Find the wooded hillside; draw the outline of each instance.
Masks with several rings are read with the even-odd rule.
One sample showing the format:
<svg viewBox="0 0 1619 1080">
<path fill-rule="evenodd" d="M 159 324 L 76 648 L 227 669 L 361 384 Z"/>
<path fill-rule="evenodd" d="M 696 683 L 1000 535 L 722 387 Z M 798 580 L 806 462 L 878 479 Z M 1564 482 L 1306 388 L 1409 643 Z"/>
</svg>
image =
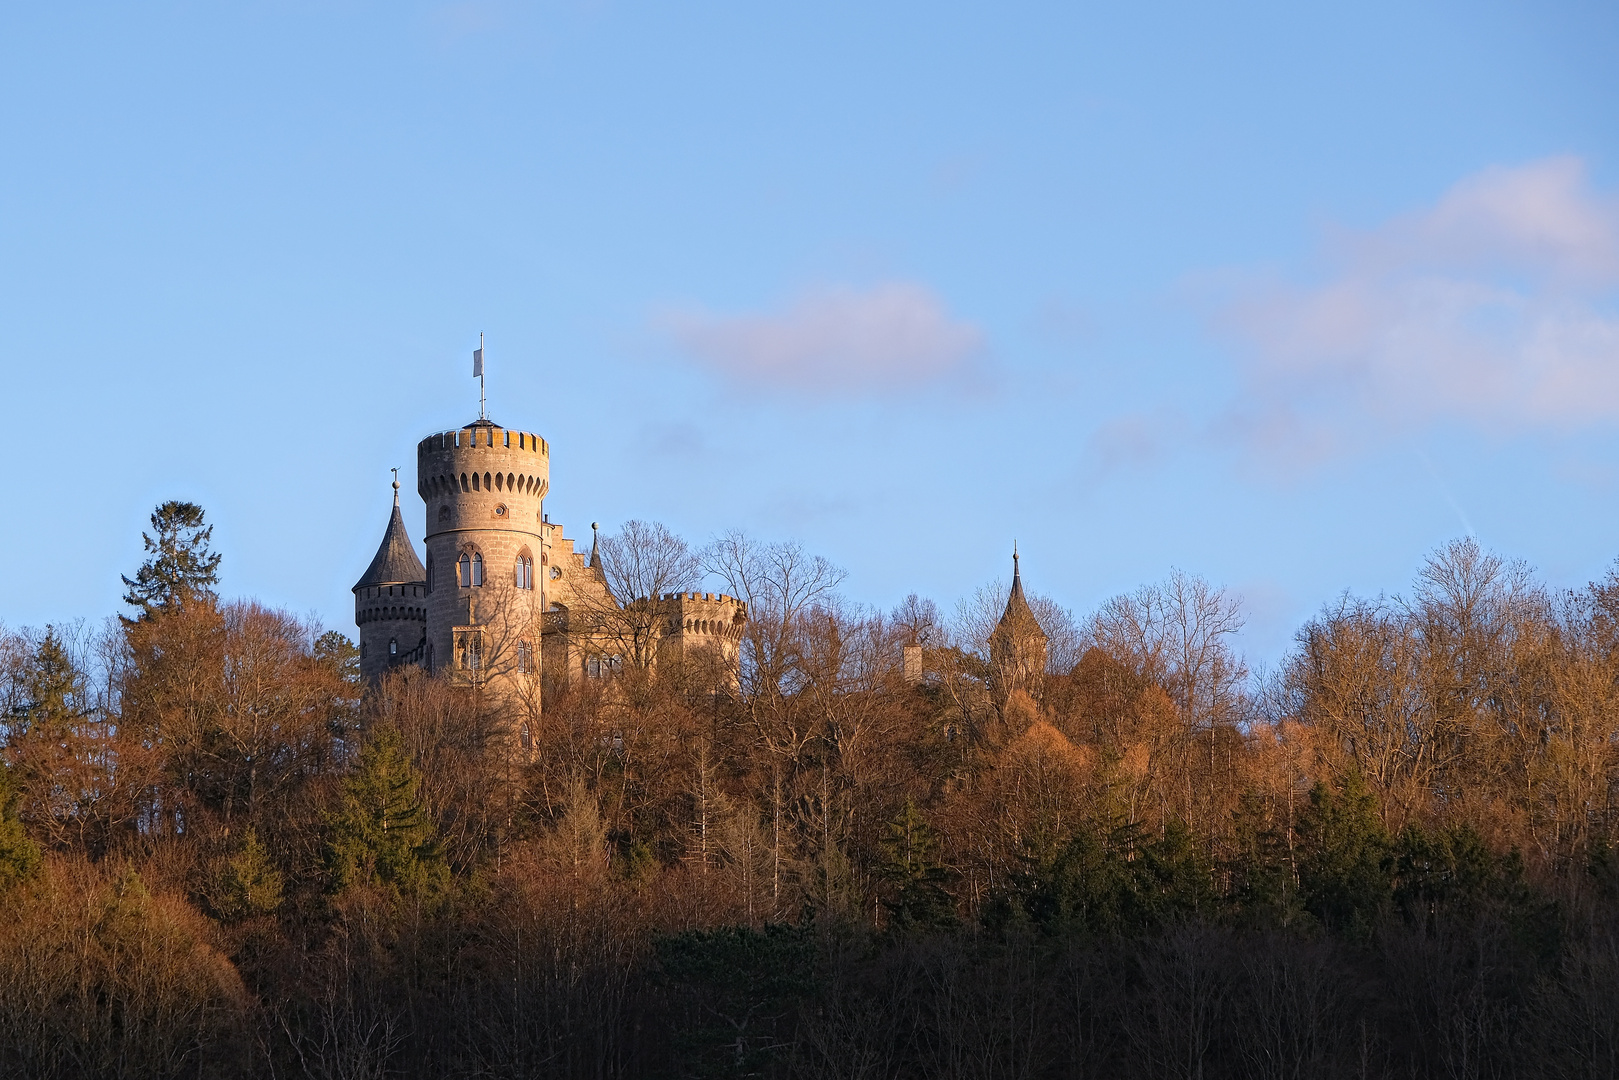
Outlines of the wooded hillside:
<svg viewBox="0 0 1619 1080">
<path fill-rule="evenodd" d="M 1233 649 L 1238 599 L 1181 573 L 1075 620 L 1048 599 L 1031 598 L 1051 645 L 1049 670 L 1031 690 L 997 694 L 985 645 L 1006 592 L 989 587 L 949 620 L 920 598 L 881 613 L 839 596 L 837 570 L 795 548 L 729 537 L 701 555 L 750 606 L 740 669 L 719 680 L 699 663 L 547 685 L 541 717 L 517 718 L 472 690 L 409 668 L 363 688 L 348 638 L 251 602 L 219 599 L 202 514 L 157 519 L 150 561 L 129 581 L 133 616 L 96 631 L 75 625 L 0 637 L 0 1075 L 51 1077 L 519 1077 L 546 1076 L 995 1077 L 1611 1077 L 1619 1074 L 1619 865 L 1613 795 L 1619 764 L 1619 576 L 1564 594 L 1464 539 L 1433 554 L 1407 596 L 1337 599 L 1305 626 L 1280 670 L 1256 680 Z M 905 678 L 905 646 L 922 646 L 922 679 Z M 532 747 L 513 736 L 530 718 Z"/>
</svg>

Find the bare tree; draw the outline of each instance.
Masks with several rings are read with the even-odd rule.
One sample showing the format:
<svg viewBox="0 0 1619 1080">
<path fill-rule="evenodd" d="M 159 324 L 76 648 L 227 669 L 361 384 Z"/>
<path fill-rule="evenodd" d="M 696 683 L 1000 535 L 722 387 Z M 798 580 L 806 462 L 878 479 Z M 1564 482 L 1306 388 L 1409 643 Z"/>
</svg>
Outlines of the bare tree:
<svg viewBox="0 0 1619 1080">
<path fill-rule="evenodd" d="M 701 554 L 702 567 L 726 583 L 729 591 L 747 604 L 748 620 L 741 651 L 741 684 L 746 697 L 775 696 L 787 690 L 799 656 L 795 644 L 795 624 L 810 609 L 829 600 L 848 574 L 820 555 L 810 555 L 796 542 L 761 542 L 735 529 L 710 543 Z"/>
<path fill-rule="evenodd" d="M 599 540 L 600 572 L 611 604 L 598 611 L 588 612 L 604 636 L 618 646 L 627 663 L 643 671 L 655 664 L 658 642 L 667 616 L 662 601 L 666 595 L 693 590 L 703 578 L 703 562 L 684 540 L 661 523 L 632 519 L 625 522 L 620 531 Z"/>
</svg>

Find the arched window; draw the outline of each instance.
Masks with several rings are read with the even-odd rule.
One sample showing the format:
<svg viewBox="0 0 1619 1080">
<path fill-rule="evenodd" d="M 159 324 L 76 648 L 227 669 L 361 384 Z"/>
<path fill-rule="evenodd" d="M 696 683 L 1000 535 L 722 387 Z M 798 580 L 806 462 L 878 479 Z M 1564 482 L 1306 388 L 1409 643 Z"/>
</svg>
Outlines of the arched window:
<svg viewBox="0 0 1619 1080">
<path fill-rule="evenodd" d="M 484 582 L 483 565 L 481 554 L 475 552 L 472 557 L 471 566 L 471 583 L 475 586 L 482 586 Z"/>
<path fill-rule="evenodd" d="M 526 552 L 516 556 L 515 567 L 515 585 L 520 590 L 533 590 L 533 560 Z"/>
<path fill-rule="evenodd" d="M 398 644 L 397 639 L 390 639 L 389 646 L 389 655 L 390 661 L 397 659 L 398 651 Z"/>
<path fill-rule="evenodd" d="M 472 584 L 471 569 L 471 560 L 468 554 L 462 553 L 458 562 L 458 584 L 463 588 L 468 587 Z"/>
<path fill-rule="evenodd" d="M 525 641 L 519 641 L 517 648 L 517 669 L 519 673 L 526 674 L 533 670 L 533 663 L 529 643 Z"/>
</svg>

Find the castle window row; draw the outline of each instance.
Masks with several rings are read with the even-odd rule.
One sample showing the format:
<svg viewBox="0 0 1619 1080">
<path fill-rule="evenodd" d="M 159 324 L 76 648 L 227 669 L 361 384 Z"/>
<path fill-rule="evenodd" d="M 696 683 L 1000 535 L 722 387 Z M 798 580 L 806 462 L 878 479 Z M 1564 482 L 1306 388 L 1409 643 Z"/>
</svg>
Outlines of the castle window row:
<svg viewBox="0 0 1619 1080">
<path fill-rule="evenodd" d="M 523 495 L 535 495 L 543 482 L 538 476 L 509 473 L 460 473 L 459 478 L 453 475 L 431 477 L 425 482 L 429 496 L 440 496 L 456 492 L 507 491 Z"/>
</svg>

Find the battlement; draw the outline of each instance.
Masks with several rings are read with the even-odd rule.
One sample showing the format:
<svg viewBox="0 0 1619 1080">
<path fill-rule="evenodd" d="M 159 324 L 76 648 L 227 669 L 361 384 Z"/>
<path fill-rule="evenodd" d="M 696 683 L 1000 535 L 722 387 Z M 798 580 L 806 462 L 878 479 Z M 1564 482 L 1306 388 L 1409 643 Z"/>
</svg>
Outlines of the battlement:
<svg viewBox="0 0 1619 1080">
<path fill-rule="evenodd" d="M 513 497 L 543 498 L 548 489 L 549 447 L 537 434 L 485 424 L 475 424 L 429 436 L 418 444 L 418 494 L 425 500 L 455 494 Z"/>
<path fill-rule="evenodd" d="M 419 442 L 418 449 L 419 456 L 430 453 L 459 450 L 515 450 L 549 456 L 549 447 L 544 439 L 533 433 L 501 428 L 491 424 L 476 423 L 462 428 L 441 432 L 427 437 Z"/>
<path fill-rule="evenodd" d="M 664 594 L 661 601 L 665 608 L 670 632 L 687 636 L 706 636 L 738 641 L 747 619 L 745 602 L 722 593 L 687 592 Z"/>
<path fill-rule="evenodd" d="M 708 593 L 690 592 L 688 593 L 671 593 L 665 594 L 660 598 L 666 602 L 677 602 L 683 606 L 688 603 L 703 603 L 746 607 L 744 603 L 738 599 L 722 593 Z"/>
</svg>

